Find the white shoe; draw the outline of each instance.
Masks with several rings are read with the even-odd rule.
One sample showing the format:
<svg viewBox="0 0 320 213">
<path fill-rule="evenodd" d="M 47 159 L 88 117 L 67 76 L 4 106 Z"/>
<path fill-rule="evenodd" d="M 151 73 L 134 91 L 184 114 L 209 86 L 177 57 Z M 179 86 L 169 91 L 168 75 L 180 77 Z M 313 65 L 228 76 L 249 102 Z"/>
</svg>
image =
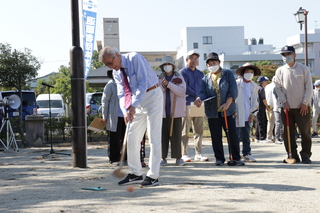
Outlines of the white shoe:
<svg viewBox="0 0 320 213">
<path fill-rule="evenodd" d="M 260 140 L 256 139 L 253 141 L 256 143 L 260 143 Z"/>
<path fill-rule="evenodd" d="M 262 140 L 260 140 L 260 143 L 271 143 L 273 141 L 266 139 Z"/>
<path fill-rule="evenodd" d="M 255 158 L 250 154 L 243 156 L 244 157 L 244 161 L 247 162 L 256 162 Z"/>
<path fill-rule="evenodd" d="M 209 161 L 209 159 L 201 154 L 196 154 L 194 158 L 195 161 Z"/>
<path fill-rule="evenodd" d="M 266 143 L 274 143 L 276 141 L 272 138 L 270 139 L 265 139 L 269 142 Z"/>
<path fill-rule="evenodd" d="M 184 155 L 180 158 L 185 162 L 191 162 L 191 159 L 186 155 Z"/>
<path fill-rule="evenodd" d="M 283 144 L 283 142 L 278 140 L 274 142 L 277 144 Z"/>
</svg>

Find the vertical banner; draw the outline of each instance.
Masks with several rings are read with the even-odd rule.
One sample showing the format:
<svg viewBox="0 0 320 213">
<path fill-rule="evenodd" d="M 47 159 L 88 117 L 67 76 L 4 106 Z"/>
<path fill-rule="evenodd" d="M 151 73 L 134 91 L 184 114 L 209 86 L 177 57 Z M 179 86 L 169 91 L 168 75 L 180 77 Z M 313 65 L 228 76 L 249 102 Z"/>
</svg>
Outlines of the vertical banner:
<svg viewBox="0 0 320 213">
<path fill-rule="evenodd" d="M 84 64 L 85 78 L 87 78 L 87 76 L 90 70 L 91 66 L 92 57 L 94 49 L 95 36 L 96 20 L 97 8 L 98 0 L 83 0 L 83 28 L 84 32 L 83 35 L 84 41 L 83 39 L 84 53 Z"/>
</svg>

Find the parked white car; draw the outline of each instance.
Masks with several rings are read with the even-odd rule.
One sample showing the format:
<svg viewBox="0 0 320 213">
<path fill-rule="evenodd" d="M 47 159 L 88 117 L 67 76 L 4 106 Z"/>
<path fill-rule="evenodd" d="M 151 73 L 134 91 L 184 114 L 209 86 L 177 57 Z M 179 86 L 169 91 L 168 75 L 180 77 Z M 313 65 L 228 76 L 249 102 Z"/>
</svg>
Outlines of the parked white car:
<svg viewBox="0 0 320 213">
<path fill-rule="evenodd" d="M 61 95 L 59 94 L 50 94 L 51 110 L 51 117 L 54 118 L 60 118 L 65 116 L 65 105 Z M 36 99 L 37 104 L 39 107 L 37 111 L 38 115 L 42 115 L 46 118 L 49 118 L 49 94 L 39 94 Z"/>
</svg>

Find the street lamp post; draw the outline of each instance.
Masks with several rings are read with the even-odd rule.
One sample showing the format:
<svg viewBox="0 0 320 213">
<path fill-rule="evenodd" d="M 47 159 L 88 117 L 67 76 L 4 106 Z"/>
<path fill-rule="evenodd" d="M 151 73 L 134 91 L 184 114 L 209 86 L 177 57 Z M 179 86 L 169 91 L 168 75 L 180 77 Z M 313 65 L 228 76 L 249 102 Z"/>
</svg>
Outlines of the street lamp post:
<svg viewBox="0 0 320 213">
<path fill-rule="evenodd" d="M 308 66 L 308 44 L 307 23 L 307 16 L 309 11 L 306 10 L 301 7 L 299 9 L 294 15 L 296 19 L 297 23 L 300 23 L 300 30 L 302 30 L 302 24 L 306 25 L 305 26 L 305 30 L 304 41 L 305 39 L 304 45 L 305 61 L 305 65 Z"/>
</svg>

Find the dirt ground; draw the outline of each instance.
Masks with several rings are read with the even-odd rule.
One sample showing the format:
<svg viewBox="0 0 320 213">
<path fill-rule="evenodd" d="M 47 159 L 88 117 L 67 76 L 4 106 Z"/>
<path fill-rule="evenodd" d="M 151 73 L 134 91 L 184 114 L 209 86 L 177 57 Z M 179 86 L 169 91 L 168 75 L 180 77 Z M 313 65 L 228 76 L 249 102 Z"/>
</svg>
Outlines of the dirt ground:
<svg viewBox="0 0 320 213">
<path fill-rule="evenodd" d="M 284 145 L 252 143 L 252 152 L 258 163 L 248 163 L 243 167 L 216 166 L 210 140 L 203 141 L 203 154 L 209 157 L 210 162 L 192 162 L 180 168 L 174 165 L 175 159 L 168 158 L 169 166 L 161 167 L 160 186 L 147 188 L 139 188 L 136 184 L 134 192 L 128 192 L 126 186 L 118 186 L 118 179 L 111 174 L 117 168 L 108 164 L 106 143 L 88 144 L 88 168 L 72 168 L 72 156 L 53 154 L 44 159 L 41 155 L 49 153 L 50 148 L 20 148 L 20 152 L 15 152 L 11 149 L 0 152 L 0 212 L 30 212 L 34 213 L 53 212 L 188 212 L 261 212 L 265 213 L 282 212 L 298 213 L 320 212 L 319 202 L 320 188 L 320 138 L 313 140 L 312 164 L 285 164 L 281 162 L 286 156 Z M 71 153 L 71 146 L 65 147 L 54 147 L 55 152 Z M 103 191 L 84 190 L 83 188 L 99 187 L 107 189 Z M 193 142 L 191 138 L 189 145 L 190 156 L 194 156 Z M 227 158 L 227 147 L 225 143 L 225 154 Z M 147 173 L 147 167 L 143 171 Z"/>
</svg>

